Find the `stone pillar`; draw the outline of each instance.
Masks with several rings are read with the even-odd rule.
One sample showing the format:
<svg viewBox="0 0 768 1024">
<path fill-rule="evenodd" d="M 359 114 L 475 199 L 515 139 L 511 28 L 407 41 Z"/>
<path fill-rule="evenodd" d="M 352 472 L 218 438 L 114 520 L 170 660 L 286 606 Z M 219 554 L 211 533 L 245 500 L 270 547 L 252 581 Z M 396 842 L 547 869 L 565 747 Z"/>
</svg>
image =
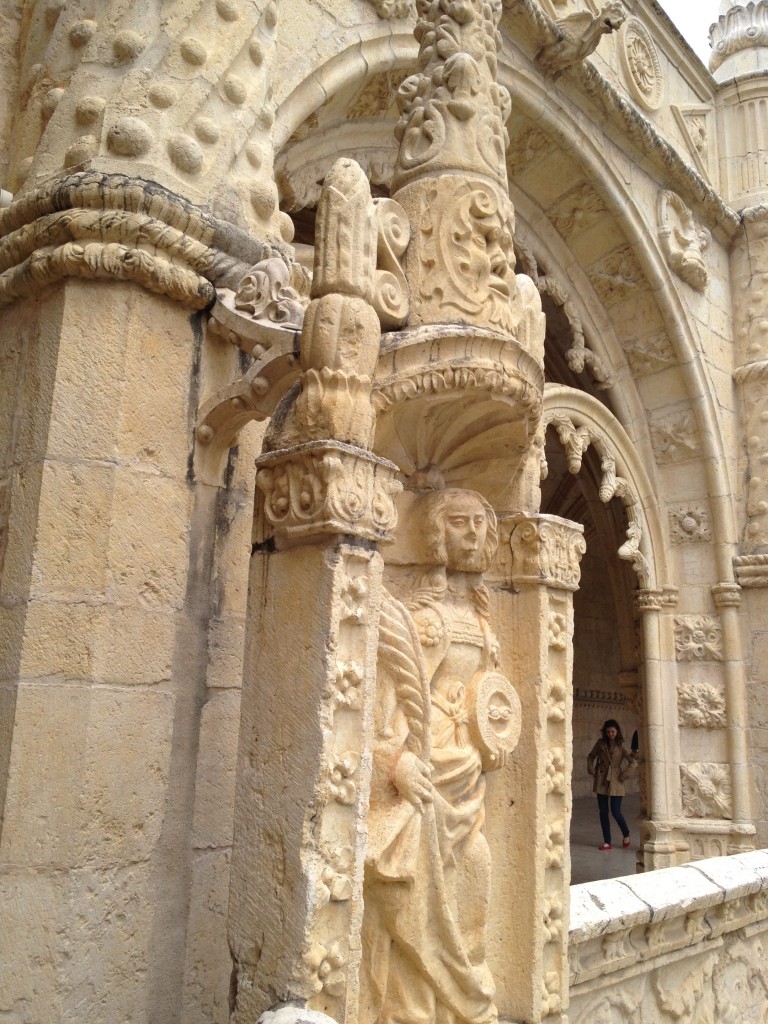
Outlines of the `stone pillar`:
<svg viewBox="0 0 768 1024">
<path fill-rule="evenodd" d="M 502 662 L 520 695 L 523 709 L 522 735 L 509 770 L 489 778 L 487 831 L 493 857 L 494 903 L 489 931 L 500 942 L 489 959 L 497 986 L 496 1001 L 501 1019 L 555 1023 L 567 1020 L 568 990 L 567 943 L 570 870 L 569 849 L 572 749 L 573 592 L 579 587 L 579 561 L 585 549 L 582 526 L 553 516 L 512 514 L 500 517 L 501 548 L 497 572 L 486 577 L 492 592 L 493 620 L 498 623 Z"/>
<path fill-rule="evenodd" d="M 0 934 L 0 1006 L 24 1006 L 31 1019 L 70 1022 L 87 1018 L 100 1024 L 121 1019 L 175 1022 L 180 1004 L 188 878 L 187 842 L 192 811 L 196 726 L 206 670 L 206 628 L 211 599 L 210 562 L 206 555 L 215 519 L 215 495 L 188 479 L 195 370 L 201 340 L 200 317 L 187 305 L 127 283 L 69 280 L 4 309 L 0 365 L 5 483 L 5 555 L 0 594 L 1 695 L 0 800 L 3 810 L 0 867 L 4 921 Z"/>
<path fill-rule="evenodd" d="M 362 450 L 331 442 L 271 453 L 258 459 L 257 483 L 267 494 L 262 506 L 268 537 L 254 546 L 250 583 L 249 628 L 243 688 L 229 922 L 230 943 L 235 963 L 233 982 L 234 1021 L 252 1024 L 262 1012 L 285 1002 L 322 1012 L 340 1022 L 356 1020 L 365 833 L 369 786 L 372 691 L 374 685 L 382 567 L 372 543 L 386 538 L 396 519 L 390 491 L 396 467 Z"/>
</svg>

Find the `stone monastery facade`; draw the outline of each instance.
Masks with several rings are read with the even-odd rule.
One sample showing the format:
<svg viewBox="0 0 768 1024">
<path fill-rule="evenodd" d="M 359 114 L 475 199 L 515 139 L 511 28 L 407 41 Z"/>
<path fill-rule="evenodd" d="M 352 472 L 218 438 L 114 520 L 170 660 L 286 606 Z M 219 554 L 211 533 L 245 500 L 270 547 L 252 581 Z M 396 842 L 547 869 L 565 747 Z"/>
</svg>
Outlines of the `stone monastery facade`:
<svg viewBox="0 0 768 1024">
<path fill-rule="evenodd" d="M 768 1017 L 768 128 L 768 0 L 713 6 L 709 70 L 653 0 L 0 0 L 0 1021 L 19 1024 L 595 1024 L 762 1024 Z M 606 717 L 639 734 L 643 815 L 636 876 L 569 888 L 568 827 L 573 797 L 591 792 L 584 759 Z"/>
</svg>

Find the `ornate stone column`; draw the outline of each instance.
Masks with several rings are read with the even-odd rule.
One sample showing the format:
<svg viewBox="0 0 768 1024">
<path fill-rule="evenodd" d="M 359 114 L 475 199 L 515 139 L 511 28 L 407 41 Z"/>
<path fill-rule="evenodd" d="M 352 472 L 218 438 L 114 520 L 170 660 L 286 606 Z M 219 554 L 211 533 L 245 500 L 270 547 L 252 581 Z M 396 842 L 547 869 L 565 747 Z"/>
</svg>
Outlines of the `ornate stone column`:
<svg viewBox="0 0 768 1024">
<path fill-rule="evenodd" d="M 382 567 L 375 545 L 390 538 L 395 522 L 396 466 L 370 453 L 374 421 L 370 379 L 379 353 L 380 325 L 374 308 L 377 232 L 376 212 L 363 171 L 349 161 L 339 161 L 329 174 L 319 206 L 314 280 L 301 340 L 301 377 L 277 409 L 257 464 L 257 505 L 250 582 L 248 635 L 242 697 L 228 937 L 234 960 L 232 995 L 233 1021 L 252 1024 L 262 1012 L 287 1004 L 321 1012 L 340 1023 L 356 1020 L 363 905 L 362 888 L 371 764 L 371 734 Z"/>
<path fill-rule="evenodd" d="M 501 623 L 502 664 L 507 664 L 523 705 L 523 724 L 520 742 L 510 770 L 489 782 L 488 835 L 492 844 L 498 830 L 505 829 L 505 855 L 494 860 L 494 883 L 505 896 L 499 900 L 490 926 L 504 937 L 504 948 L 497 951 L 504 968 L 496 971 L 498 1005 L 501 1018 L 554 1024 L 567 1021 L 568 991 L 567 943 L 570 869 L 569 848 L 572 754 L 573 592 L 579 587 L 580 559 L 585 550 L 582 526 L 553 516 L 509 514 L 500 516 L 501 549 L 496 572 L 489 578 L 495 622 Z M 508 892 L 514 907 L 514 921 L 499 919 L 509 911 Z"/>
</svg>

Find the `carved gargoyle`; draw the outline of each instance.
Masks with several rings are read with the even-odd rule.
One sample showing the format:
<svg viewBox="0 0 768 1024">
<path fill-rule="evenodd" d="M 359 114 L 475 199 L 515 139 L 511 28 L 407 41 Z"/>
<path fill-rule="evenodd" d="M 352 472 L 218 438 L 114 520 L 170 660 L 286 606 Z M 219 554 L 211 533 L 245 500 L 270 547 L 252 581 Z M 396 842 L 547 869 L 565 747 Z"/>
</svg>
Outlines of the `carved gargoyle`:
<svg viewBox="0 0 768 1024">
<path fill-rule="evenodd" d="M 609 0 L 597 15 L 593 16 L 588 12 L 578 12 L 556 23 L 561 37 L 555 41 L 547 44 L 537 54 L 536 61 L 546 74 L 555 77 L 583 60 L 595 51 L 603 35 L 616 31 L 623 23 L 626 18 L 626 12 L 620 0 Z"/>
</svg>

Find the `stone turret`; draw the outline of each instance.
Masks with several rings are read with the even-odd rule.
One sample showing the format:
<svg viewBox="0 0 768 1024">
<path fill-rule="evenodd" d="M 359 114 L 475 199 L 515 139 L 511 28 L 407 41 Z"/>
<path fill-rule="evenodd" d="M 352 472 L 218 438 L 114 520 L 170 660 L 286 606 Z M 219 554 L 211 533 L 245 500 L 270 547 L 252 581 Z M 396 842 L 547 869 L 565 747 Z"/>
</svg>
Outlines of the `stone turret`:
<svg viewBox="0 0 768 1024">
<path fill-rule="evenodd" d="M 722 0 L 719 18 L 710 28 L 710 40 L 713 50 L 710 60 L 710 70 L 719 82 L 724 82 L 728 79 L 766 70 L 768 66 L 768 0 L 760 0 L 743 4 L 735 4 Z"/>
</svg>

